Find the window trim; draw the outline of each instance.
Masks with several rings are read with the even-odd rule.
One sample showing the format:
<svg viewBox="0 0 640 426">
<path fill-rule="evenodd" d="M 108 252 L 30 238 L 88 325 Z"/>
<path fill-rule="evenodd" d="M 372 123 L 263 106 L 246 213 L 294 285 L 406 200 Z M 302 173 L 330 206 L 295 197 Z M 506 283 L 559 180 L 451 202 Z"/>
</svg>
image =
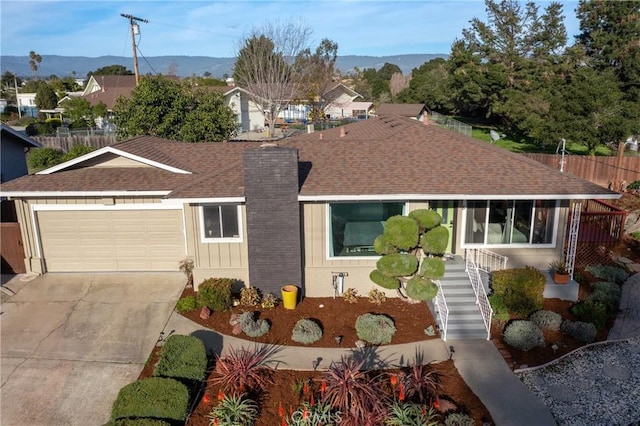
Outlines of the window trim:
<svg viewBox="0 0 640 426">
<path fill-rule="evenodd" d="M 382 204 L 387 203 L 402 204 L 402 215 L 406 217 L 407 213 L 408 203 L 405 201 L 392 200 L 388 201 L 350 201 L 347 200 L 343 201 L 339 201 L 327 202 L 325 205 L 325 245 L 326 246 L 325 253 L 327 260 L 339 260 L 352 261 L 357 260 L 362 261 L 371 260 L 376 261 L 382 256 L 377 254 L 369 256 L 339 256 L 331 255 L 332 242 L 331 215 L 331 204 L 348 204 L 371 203 L 380 203 Z"/>
<path fill-rule="evenodd" d="M 469 210 L 467 207 L 468 201 L 465 200 L 462 207 L 462 222 L 460 230 L 460 246 L 462 249 L 469 248 L 484 248 L 507 249 L 516 248 L 539 249 L 545 249 L 554 248 L 557 246 L 558 228 L 561 208 L 559 200 L 554 200 L 555 204 L 553 207 L 555 211 L 553 222 L 552 240 L 551 243 L 542 244 L 526 243 L 507 244 L 485 243 L 468 243 L 465 241 L 467 228 L 467 214 Z M 479 200 L 482 201 L 486 201 L 487 217 L 488 219 L 490 201 L 496 201 L 494 200 Z M 519 199 L 507 199 L 506 201 L 514 202 L 515 201 L 523 201 Z M 529 201 L 533 201 L 535 206 L 535 202 L 538 199 L 530 199 Z M 486 242 L 486 226 L 484 237 Z M 534 216 L 532 213 L 532 221 Z"/>
<path fill-rule="evenodd" d="M 244 241 L 242 217 L 242 208 L 241 204 L 229 203 L 208 203 L 199 205 L 199 226 L 200 242 L 205 243 L 240 243 Z M 225 205 L 236 205 L 236 215 L 238 227 L 238 237 L 226 238 L 207 238 L 204 233 L 205 228 L 204 217 L 204 207 L 222 206 Z"/>
</svg>

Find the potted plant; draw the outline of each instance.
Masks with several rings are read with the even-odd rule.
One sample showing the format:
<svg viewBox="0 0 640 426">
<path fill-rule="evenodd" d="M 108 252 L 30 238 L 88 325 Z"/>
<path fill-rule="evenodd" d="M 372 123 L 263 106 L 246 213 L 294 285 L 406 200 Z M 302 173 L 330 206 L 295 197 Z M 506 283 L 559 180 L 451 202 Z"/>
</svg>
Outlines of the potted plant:
<svg viewBox="0 0 640 426">
<path fill-rule="evenodd" d="M 552 261 L 549 265 L 553 275 L 554 282 L 557 284 L 567 284 L 569 281 L 569 273 L 566 266 L 566 262 L 564 258 L 562 259 L 557 259 Z"/>
</svg>

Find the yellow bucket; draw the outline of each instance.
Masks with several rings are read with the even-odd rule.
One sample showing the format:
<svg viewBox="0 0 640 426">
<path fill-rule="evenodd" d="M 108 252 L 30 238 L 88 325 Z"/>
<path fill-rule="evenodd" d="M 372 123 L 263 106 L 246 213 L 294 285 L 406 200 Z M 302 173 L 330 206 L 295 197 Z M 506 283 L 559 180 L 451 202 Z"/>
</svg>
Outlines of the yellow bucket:
<svg viewBox="0 0 640 426">
<path fill-rule="evenodd" d="M 298 288 L 294 285 L 286 285 L 281 288 L 281 292 L 283 304 L 284 309 L 295 309 L 297 304 L 297 300 Z"/>
</svg>

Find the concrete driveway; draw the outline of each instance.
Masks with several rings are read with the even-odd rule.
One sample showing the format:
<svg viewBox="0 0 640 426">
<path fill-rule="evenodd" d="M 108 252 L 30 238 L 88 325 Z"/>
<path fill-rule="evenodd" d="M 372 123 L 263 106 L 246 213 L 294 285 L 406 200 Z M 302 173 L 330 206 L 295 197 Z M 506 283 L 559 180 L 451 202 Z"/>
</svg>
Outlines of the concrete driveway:
<svg viewBox="0 0 640 426">
<path fill-rule="evenodd" d="M 0 423 L 4 426 L 45 425 L 101 425 L 108 421 L 112 405 L 120 388 L 136 379 L 164 327 L 185 284 L 185 276 L 180 273 L 120 273 L 116 274 L 48 274 L 36 278 L 22 286 L 17 293 L 2 303 L 0 319 L 1 391 Z"/>
</svg>

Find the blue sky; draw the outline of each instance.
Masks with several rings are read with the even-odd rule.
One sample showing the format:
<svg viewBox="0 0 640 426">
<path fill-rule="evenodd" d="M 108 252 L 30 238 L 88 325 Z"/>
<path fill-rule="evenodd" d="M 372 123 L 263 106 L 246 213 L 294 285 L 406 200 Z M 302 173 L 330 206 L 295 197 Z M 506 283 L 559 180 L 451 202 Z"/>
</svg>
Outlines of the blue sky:
<svg viewBox="0 0 640 426">
<path fill-rule="evenodd" d="M 150 22 L 140 24 L 139 51 L 145 56 L 182 55 L 195 56 L 234 57 L 239 42 L 251 29 L 276 20 L 300 19 L 312 29 L 311 47 L 315 47 L 322 38 L 328 38 L 339 44 L 338 55 L 366 55 L 379 56 L 416 53 L 449 53 L 451 45 L 473 17 L 486 18 L 484 2 L 480 0 L 453 1 L 419 0 L 381 1 L 371 0 L 257 1 L 165 0 L 147 1 L 89 0 L 81 1 L 59 0 L 38 1 L 24 0 L 14 1 L 0 0 L 1 55 L 28 55 L 31 50 L 43 55 L 86 56 L 93 57 L 111 55 L 129 57 L 132 53 L 128 20 L 119 15 L 125 13 L 146 19 Z M 576 1 L 565 1 L 564 6 L 565 23 L 571 43 L 579 28 L 575 15 Z M 540 1 L 541 10 L 549 2 Z"/>
</svg>

